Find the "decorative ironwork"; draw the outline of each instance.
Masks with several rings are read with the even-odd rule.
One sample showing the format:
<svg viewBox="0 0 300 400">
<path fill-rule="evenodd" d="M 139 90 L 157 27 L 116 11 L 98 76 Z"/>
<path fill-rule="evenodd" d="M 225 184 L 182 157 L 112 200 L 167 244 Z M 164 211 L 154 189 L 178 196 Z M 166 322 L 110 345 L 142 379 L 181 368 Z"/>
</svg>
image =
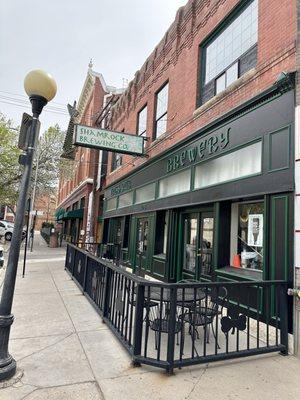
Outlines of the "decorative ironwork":
<svg viewBox="0 0 300 400">
<path fill-rule="evenodd" d="M 234 334 L 236 329 L 240 331 L 244 331 L 246 329 L 247 325 L 247 320 L 246 316 L 240 313 L 239 308 L 234 306 L 230 306 L 228 309 L 227 316 L 222 317 L 221 320 L 221 330 L 226 334 L 228 334 L 231 329 L 232 329 L 231 335 L 232 334 Z"/>
<path fill-rule="evenodd" d="M 112 263 L 87 253 L 72 244 L 68 244 L 67 254 L 72 251 L 71 265 L 68 271 L 83 289 L 98 310 L 104 321 L 132 357 L 134 363 L 143 363 L 165 369 L 170 373 L 176 368 L 197 364 L 279 351 L 286 355 L 288 350 L 288 328 L 287 281 L 205 282 L 185 282 L 174 284 L 149 281 L 125 271 Z M 85 275 L 85 282 L 77 269 L 87 256 Z M 247 322 L 250 318 L 254 321 L 255 329 Z M 264 292 L 264 303 L 261 304 L 261 292 Z M 252 341 L 253 335 L 257 339 Z"/>
<path fill-rule="evenodd" d="M 118 314 L 123 315 L 124 311 L 124 302 L 122 298 L 123 298 L 123 292 L 122 290 L 118 290 L 115 302 L 115 308 Z"/>
<path fill-rule="evenodd" d="M 77 271 L 79 275 L 81 272 L 82 265 L 81 264 L 81 260 L 79 260 L 78 262 Z"/>
</svg>

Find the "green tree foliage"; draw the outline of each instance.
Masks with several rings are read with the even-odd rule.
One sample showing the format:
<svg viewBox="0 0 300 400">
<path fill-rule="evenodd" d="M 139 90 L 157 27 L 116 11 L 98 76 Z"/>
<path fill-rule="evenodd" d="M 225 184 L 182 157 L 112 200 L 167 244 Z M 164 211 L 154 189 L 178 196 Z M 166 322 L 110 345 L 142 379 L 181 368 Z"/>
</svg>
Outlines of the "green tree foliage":
<svg viewBox="0 0 300 400">
<path fill-rule="evenodd" d="M 50 196 L 55 193 L 57 189 L 59 176 L 63 176 L 66 180 L 73 177 L 74 169 L 74 161 L 62 160 L 60 157 L 63 151 L 63 145 L 65 134 L 57 124 L 48 128 L 39 138 L 32 171 L 30 192 L 33 191 L 34 184 L 36 178 L 36 195 L 41 195 Z M 12 128 L 10 121 L 0 114 L 0 204 L 9 206 L 12 208 L 16 203 L 18 195 L 18 189 L 23 169 L 18 162 L 19 156 L 22 152 L 18 148 L 18 130 Z"/>
<path fill-rule="evenodd" d="M 11 121 L 7 119 L 0 113 L 0 204 L 4 204 L 12 207 L 16 202 L 18 191 L 18 186 L 22 173 L 22 169 L 18 162 L 19 156 L 21 152 L 18 148 L 18 132 L 12 128 Z"/>
</svg>

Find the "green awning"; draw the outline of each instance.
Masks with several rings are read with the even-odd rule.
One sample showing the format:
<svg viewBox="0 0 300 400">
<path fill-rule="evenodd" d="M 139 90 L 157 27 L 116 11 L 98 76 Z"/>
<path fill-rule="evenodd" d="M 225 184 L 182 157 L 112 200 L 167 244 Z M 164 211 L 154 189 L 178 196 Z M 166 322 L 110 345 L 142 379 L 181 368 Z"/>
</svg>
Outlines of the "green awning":
<svg viewBox="0 0 300 400">
<path fill-rule="evenodd" d="M 82 209 L 72 210 L 65 213 L 64 214 L 63 219 L 83 219 L 84 211 L 83 207 Z"/>
</svg>

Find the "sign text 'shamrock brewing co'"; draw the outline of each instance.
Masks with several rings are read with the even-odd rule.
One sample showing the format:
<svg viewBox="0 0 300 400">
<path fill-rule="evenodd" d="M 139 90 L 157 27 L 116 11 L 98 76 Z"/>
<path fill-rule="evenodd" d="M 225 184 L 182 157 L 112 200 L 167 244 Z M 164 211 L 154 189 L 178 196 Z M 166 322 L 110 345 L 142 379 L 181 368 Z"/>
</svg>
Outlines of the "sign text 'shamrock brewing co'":
<svg viewBox="0 0 300 400">
<path fill-rule="evenodd" d="M 130 154 L 137 155 L 143 155 L 144 151 L 144 137 L 139 136 L 117 132 L 99 128 L 93 128 L 88 126 L 80 125 L 75 125 L 75 137 L 74 144 L 79 146 L 105 150 L 120 153 Z"/>
</svg>

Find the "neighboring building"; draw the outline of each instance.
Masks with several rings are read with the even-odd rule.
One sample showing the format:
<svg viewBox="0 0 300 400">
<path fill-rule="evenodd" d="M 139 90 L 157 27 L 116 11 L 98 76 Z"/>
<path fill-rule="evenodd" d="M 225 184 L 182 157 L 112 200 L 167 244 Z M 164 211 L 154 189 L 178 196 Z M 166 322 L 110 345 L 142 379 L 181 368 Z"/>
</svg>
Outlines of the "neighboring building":
<svg viewBox="0 0 300 400">
<path fill-rule="evenodd" d="M 188 278 L 206 280 L 252 280 L 283 279 L 293 284 L 294 264 L 295 144 L 295 99 L 294 82 L 296 67 L 296 2 L 289 0 L 218 0 L 212 1 L 190 0 L 185 7 L 180 8 L 173 24 L 112 109 L 110 127 L 113 130 L 142 135 L 148 139 L 146 146 L 147 158 L 109 153 L 105 195 L 103 253 L 121 257 L 121 262 L 136 273 L 158 279 L 173 282 Z M 291 330 L 292 320 L 291 315 L 289 321 Z"/>
<path fill-rule="evenodd" d="M 116 97 L 120 91 L 114 87 L 106 85 L 102 75 L 92 70 L 92 64 L 90 63 L 86 79 L 78 102 L 76 107 L 78 114 L 75 119 L 70 121 L 65 142 L 65 152 L 64 156 L 73 160 L 74 166 L 74 173 L 72 178 L 60 176 L 59 184 L 57 214 L 58 222 L 63 224 L 62 230 L 65 236 L 68 241 L 76 242 L 80 239 L 88 241 L 100 240 L 101 234 L 101 221 L 99 218 L 99 212 L 94 212 L 94 208 L 101 211 L 100 195 L 96 194 L 96 190 L 100 188 L 106 169 L 106 155 L 98 151 L 80 147 L 75 149 L 71 147 L 74 126 L 74 122 L 91 126 L 97 124 L 104 124 L 108 116 L 109 106 L 111 100 Z M 94 216 L 97 223 L 94 224 Z"/>
<path fill-rule="evenodd" d="M 0 206 L 0 219 L 8 221 L 13 223 L 15 219 L 15 215 L 12 211 L 8 206 L 2 205 L 4 206 Z"/>
<path fill-rule="evenodd" d="M 33 216 L 34 222 L 33 221 L 34 228 L 35 230 L 40 231 L 42 227 L 42 223 L 44 222 L 55 223 L 55 216 L 56 206 L 57 200 L 55 195 L 45 195 L 43 196 L 37 196 L 34 202 L 34 211 L 32 212 L 36 211 L 36 215 Z"/>
</svg>

